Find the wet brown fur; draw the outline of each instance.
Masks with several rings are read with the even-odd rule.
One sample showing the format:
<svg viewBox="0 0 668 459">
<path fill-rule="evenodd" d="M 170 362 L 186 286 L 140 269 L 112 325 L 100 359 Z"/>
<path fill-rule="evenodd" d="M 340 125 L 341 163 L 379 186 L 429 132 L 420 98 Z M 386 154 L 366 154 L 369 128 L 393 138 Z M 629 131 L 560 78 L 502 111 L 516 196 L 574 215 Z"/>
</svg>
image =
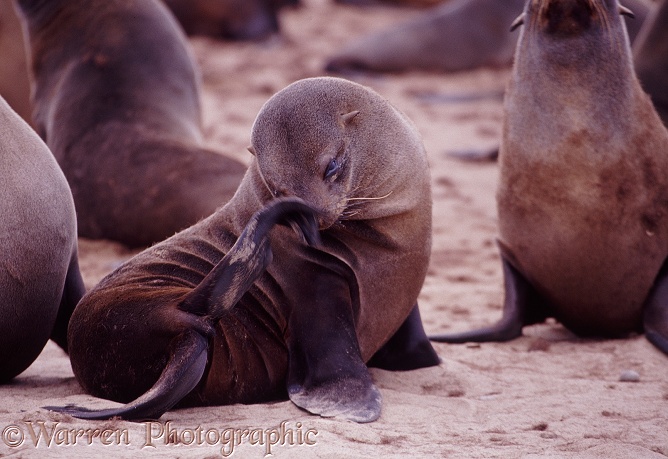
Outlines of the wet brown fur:
<svg viewBox="0 0 668 459">
<path fill-rule="evenodd" d="M 183 333 L 198 328 L 207 305 L 200 303 L 201 312 L 179 310 L 179 305 L 230 248 L 253 214 L 277 196 L 297 196 L 326 216 L 321 222 L 322 245 L 316 250 L 301 246 L 289 229 L 278 227 L 270 234 L 273 263 L 239 302 L 215 323 L 215 335 L 209 349 L 209 364 L 202 381 L 182 405 L 252 403 L 285 396 L 289 346 L 298 328 L 302 332 L 323 325 L 338 331 L 339 319 L 327 316 L 331 297 L 352 308 L 342 314 L 353 319 L 362 359 L 365 363 L 391 337 L 412 310 L 426 274 L 431 244 L 431 204 L 429 171 L 422 143 L 412 124 L 381 97 L 361 85 L 333 78 L 299 80 L 274 96 L 264 105 L 253 127 L 251 151 L 256 155 L 237 193 L 227 205 L 202 222 L 141 253 L 101 281 L 80 303 L 70 325 L 72 367 L 79 383 L 91 394 L 127 403 L 151 387 L 169 359 L 170 345 Z M 344 165 L 339 176 L 331 181 L 322 180 L 328 163 L 338 156 Z M 338 350 L 330 349 L 327 359 L 337 359 Z M 328 342 L 322 335 L 315 342 Z"/>
</svg>

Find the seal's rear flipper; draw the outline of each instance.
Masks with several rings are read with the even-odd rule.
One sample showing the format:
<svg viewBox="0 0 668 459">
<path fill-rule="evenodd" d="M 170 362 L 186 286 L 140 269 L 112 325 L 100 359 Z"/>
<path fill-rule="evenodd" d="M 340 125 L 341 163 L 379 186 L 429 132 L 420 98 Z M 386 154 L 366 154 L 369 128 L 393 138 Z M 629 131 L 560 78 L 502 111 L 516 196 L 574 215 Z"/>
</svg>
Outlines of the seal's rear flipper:
<svg viewBox="0 0 668 459">
<path fill-rule="evenodd" d="M 668 261 L 666 261 L 660 271 L 656 279 L 653 287 L 645 303 L 643 321 L 645 334 L 648 340 L 664 353 L 668 355 Z"/>
<path fill-rule="evenodd" d="M 310 245 L 316 245 L 320 242 L 315 211 L 299 198 L 280 198 L 272 201 L 253 215 L 233 246 L 223 258 L 188 295 L 179 306 L 180 310 L 199 315 L 205 315 L 214 320 L 221 318 L 225 311 L 233 307 L 265 270 L 272 260 L 272 254 L 267 236 L 274 225 L 279 224 L 290 226 Z"/>
<path fill-rule="evenodd" d="M 206 336 L 213 332 L 211 324 L 223 315 L 224 311 L 232 307 L 262 273 L 271 260 L 271 252 L 268 240 L 268 234 L 272 227 L 278 223 L 291 225 L 309 244 L 319 243 L 318 228 L 314 210 L 299 199 L 286 198 L 272 201 L 252 217 L 233 247 L 202 281 L 186 297 L 179 306 L 180 310 L 193 315 L 189 330 L 176 337 L 170 359 L 158 380 L 150 390 L 132 402 L 122 407 L 102 410 L 92 410 L 76 407 L 45 407 L 83 419 L 107 419 L 114 417 L 130 420 L 139 420 L 159 417 L 182 399 L 196 387 L 206 370 L 208 345 Z"/>
<path fill-rule="evenodd" d="M 425 333 L 421 319 L 417 302 L 408 317 L 399 329 L 381 349 L 367 362 L 367 366 L 393 371 L 402 371 L 439 365 L 441 362 Z"/>
<path fill-rule="evenodd" d="M 379 418 L 381 407 L 381 397 L 362 358 L 354 324 L 354 312 L 360 308 L 356 293 L 357 284 L 353 278 L 330 271 L 321 266 L 313 268 L 307 263 L 298 270 L 304 277 L 301 282 L 302 287 L 295 294 L 295 310 L 291 313 L 288 326 L 288 340 L 289 364 L 287 386 L 290 399 L 298 406 L 312 413 L 327 417 L 337 417 L 357 422 L 370 422 Z"/>
<path fill-rule="evenodd" d="M 78 262 L 78 253 L 75 251 L 70 262 L 66 276 L 64 287 L 58 312 L 55 324 L 50 338 L 55 342 L 66 352 L 68 351 L 67 342 L 67 330 L 70 318 L 76 306 L 85 293 L 85 287 L 81 275 Z"/>
<path fill-rule="evenodd" d="M 156 419 L 171 408 L 195 388 L 201 379 L 206 369 L 208 344 L 206 339 L 198 333 L 191 330 L 176 338 L 175 345 L 169 361 L 159 378 L 151 389 L 135 400 L 122 407 L 97 410 L 91 410 L 70 405 L 63 407 L 48 406 L 43 408 L 67 414 L 82 419 L 100 420 L 118 417 L 122 419 L 139 421 L 149 419 Z"/>
<path fill-rule="evenodd" d="M 534 289 L 519 271 L 514 268 L 502 255 L 502 262 L 504 277 L 505 295 L 503 315 L 500 321 L 491 326 L 456 334 L 443 334 L 428 337 L 433 341 L 452 343 L 506 341 L 519 337 L 522 333 L 523 326 L 540 322 L 546 319 L 547 315 L 540 306 L 538 295 Z"/>
</svg>

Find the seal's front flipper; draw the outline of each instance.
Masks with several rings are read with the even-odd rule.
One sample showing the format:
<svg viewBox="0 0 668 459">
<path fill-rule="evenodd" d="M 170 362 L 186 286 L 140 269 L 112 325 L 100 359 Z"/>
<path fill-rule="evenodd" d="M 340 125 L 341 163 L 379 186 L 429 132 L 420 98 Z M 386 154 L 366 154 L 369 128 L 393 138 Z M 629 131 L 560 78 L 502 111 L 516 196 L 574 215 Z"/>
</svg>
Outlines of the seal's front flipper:
<svg viewBox="0 0 668 459">
<path fill-rule="evenodd" d="M 380 415 L 381 407 L 381 397 L 380 393 L 373 383 L 366 367 L 359 367 L 359 373 L 342 376 L 333 376 L 322 381 L 315 379 L 309 380 L 307 384 L 294 384 L 288 385 L 288 391 L 291 401 L 300 407 L 312 413 L 325 417 L 335 417 L 361 423 L 376 421 Z"/>
<path fill-rule="evenodd" d="M 85 288 L 80 271 L 78 261 L 78 253 L 75 251 L 70 262 L 67 272 L 60 304 L 55 324 L 50 338 L 55 342 L 66 352 L 68 351 L 67 342 L 67 329 L 72 314 L 76 306 L 85 293 Z"/>
<path fill-rule="evenodd" d="M 43 408 L 63 413 L 82 419 L 101 420 L 116 417 L 126 420 L 140 421 L 150 419 L 157 419 L 192 391 L 197 385 L 205 372 L 207 360 L 207 340 L 200 334 L 194 331 L 188 331 L 176 338 L 168 363 L 157 381 L 150 390 L 128 404 L 118 408 L 91 410 L 71 405 L 63 407 L 47 406 Z"/>
<path fill-rule="evenodd" d="M 523 326 L 543 321 L 547 316 L 540 307 L 537 293 L 520 272 L 516 269 L 502 256 L 502 262 L 504 278 L 505 295 L 503 315 L 500 321 L 491 326 L 456 334 L 445 334 L 430 336 L 430 340 L 440 342 L 455 343 L 501 341 L 511 340 L 521 335 Z"/>
<path fill-rule="evenodd" d="M 311 268 L 307 262 L 303 269 L 298 270 L 308 278 L 303 280 L 288 324 L 288 349 L 289 353 L 288 392 L 290 399 L 298 406 L 312 413 L 327 417 L 337 417 L 358 422 L 368 422 L 376 420 L 380 416 L 381 404 L 380 393 L 373 383 L 369 372 L 362 359 L 354 325 L 354 312 L 360 307 L 355 293 L 351 291 L 351 284 L 341 276 L 325 270 L 322 266 Z"/>
<path fill-rule="evenodd" d="M 392 371 L 402 371 L 438 365 L 440 360 L 425 333 L 417 304 L 415 304 L 409 316 L 397 331 L 383 347 L 375 353 L 366 365 Z"/>
<path fill-rule="evenodd" d="M 660 271 L 656 279 L 653 287 L 645 303 L 643 321 L 645 334 L 648 340 L 664 353 L 668 355 L 668 261 L 666 261 Z"/>
</svg>

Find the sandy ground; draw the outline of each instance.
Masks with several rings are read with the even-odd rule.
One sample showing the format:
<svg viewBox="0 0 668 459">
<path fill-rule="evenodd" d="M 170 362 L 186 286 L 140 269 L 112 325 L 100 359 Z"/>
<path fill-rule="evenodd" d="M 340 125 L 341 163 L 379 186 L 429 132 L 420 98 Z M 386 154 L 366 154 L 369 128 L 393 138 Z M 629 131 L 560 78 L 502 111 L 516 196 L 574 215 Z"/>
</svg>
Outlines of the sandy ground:
<svg viewBox="0 0 668 459">
<path fill-rule="evenodd" d="M 85 395 L 73 377 L 67 357 L 51 342 L 31 368 L 0 390 L 0 457 L 171 457 L 196 458 L 229 456 L 246 458 L 283 457 L 611 458 L 659 458 L 668 456 L 668 360 L 641 336 L 612 341 L 581 340 L 554 322 L 525 329 L 525 336 L 509 343 L 473 345 L 435 345 L 444 362 L 438 367 L 404 373 L 371 370 L 383 397 L 383 414 L 377 422 L 362 425 L 308 415 L 289 402 L 247 406 L 240 405 L 180 410 L 166 413 L 159 423 L 86 422 L 40 409 L 44 405 L 72 403 L 93 407 L 112 405 Z M 391 76 L 351 75 L 352 79 L 375 88 L 414 120 L 423 136 L 432 168 L 434 211 L 433 261 L 419 300 L 427 332 L 463 330 L 495 321 L 500 315 L 503 294 L 500 262 L 495 244 L 496 218 L 494 195 L 498 172 L 495 163 L 462 163 L 447 155 L 452 151 L 491 149 L 498 143 L 502 120 L 501 96 L 508 70 L 484 70 L 449 76 L 418 73 Z M 247 147 L 251 125 L 262 104 L 275 92 L 296 79 L 319 75 L 325 58 L 349 40 L 416 12 L 389 8 L 359 9 L 335 5 L 328 0 L 304 0 L 305 8 L 283 13 L 284 36 L 264 44 L 222 43 L 200 38 L 191 41 L 203 75 L 205 132 L 209 145 L 248 162 Z M 110 242 L 80 240 L 82 271 L 89 287 L 133 253 Z M 639 382 L 620 382 L 620 375 L 627 370 L 638 372 Z M 241 437 L 234 443 L 229 436 L 236 431 Z"/>
</svg>

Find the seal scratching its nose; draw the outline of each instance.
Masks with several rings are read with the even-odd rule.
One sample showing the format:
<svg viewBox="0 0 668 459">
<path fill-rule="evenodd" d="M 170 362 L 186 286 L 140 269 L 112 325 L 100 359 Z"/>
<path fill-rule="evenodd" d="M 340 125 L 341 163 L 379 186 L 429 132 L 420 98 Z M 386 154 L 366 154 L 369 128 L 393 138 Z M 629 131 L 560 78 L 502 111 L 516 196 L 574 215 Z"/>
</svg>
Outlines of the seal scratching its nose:
<svg viewBox="0 0 668 459">
<path fill-rule="evenodd" d="M 423 330 L 416 300 L 425 278 L 431 249 L 431 202 L 429 168 L 423 145 L 413 124 L 377 93 L 359 84 L 336 78 L 315 78 L 297 81 L 271 97 L 261 109 L 252 128 L 250 149 L 255 155 L 236 195 L 209 218 L 145 250 L 111 273 L 84 297 L 73 315 L 69 330 L 73 372 L 86 392 L 129 405 L 95 413 L 76 408 L 58 409 L 76 416 L 90 418 L 120 416 L 127 419 L 158 417 L 172 407 L 260 402 L 289 397 L 295 404 L 315 414 L 366 423 L 377 419 L 381 410 L 381 396 L 366 365 L 393 370 L 406 370 L 439 364 L 439 360 Z M 293 231 L 275 223 L 287 223 Z"/>
</svg>

